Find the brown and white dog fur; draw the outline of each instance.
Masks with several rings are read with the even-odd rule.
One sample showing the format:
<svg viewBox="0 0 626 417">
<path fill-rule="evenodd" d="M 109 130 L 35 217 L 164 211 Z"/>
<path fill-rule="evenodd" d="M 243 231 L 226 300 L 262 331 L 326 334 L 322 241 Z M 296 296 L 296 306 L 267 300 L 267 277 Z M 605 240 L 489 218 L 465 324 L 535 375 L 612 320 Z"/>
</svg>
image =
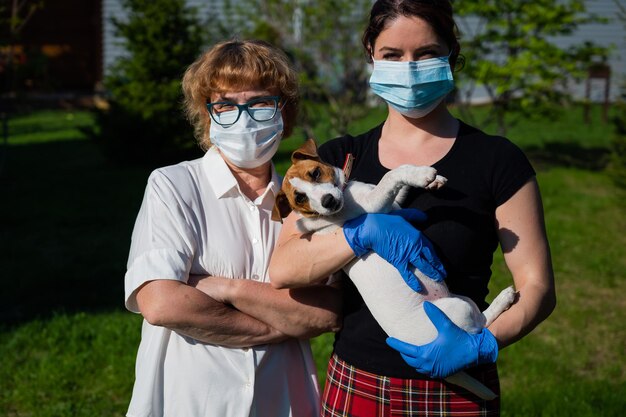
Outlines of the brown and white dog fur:
<svg viewBox="0 0 626 417">
<path fill-rule="evenodd" d="M 388 172 L 376 186 L 356 181 L 346 181 L 342 170 L 322 162 L 318 156 L 315 142 L 310 139 L 301 147 L 292 153 L 292 166 L 287 171 L 272 214 L 273 220 L 280 221 L 293 210 L 302 216 L 296 223 L 301 232 L 329 233 L 339 227 L 347 220 L 365 213 L 385 213 L 399 207 L 399 199 L 408 186 L 430 189 L 437 189 L 445 185 L 447 179 L 438 175 L 434 167 L 403 165 Z M 344 269 L 357 288 L 375 319 L 388 335 L 415 345 L 424 345 L 436 339 L 437 331 L 423 309 L 423 301 L 430 300 L 458 326 L 471 333 L 477 333 L 487 326 L 515 301 L 515 290 L 510 286 L 500 293 L 485 312 L 481 312 L 473 301 L 466 297 L 451 294 L 444 282 L 434 282 L 417 269 L 412 269 L 420 281 L 422 288 L 421 292 L 415 292 L 406 284 L 396 268 L 372 252 L 352 261 Z M 445 379 L 449 382 L 461 386 L 484 399 L 493 399 L 497 395 L 481 383 L 462 371 Z"/>
</svg>

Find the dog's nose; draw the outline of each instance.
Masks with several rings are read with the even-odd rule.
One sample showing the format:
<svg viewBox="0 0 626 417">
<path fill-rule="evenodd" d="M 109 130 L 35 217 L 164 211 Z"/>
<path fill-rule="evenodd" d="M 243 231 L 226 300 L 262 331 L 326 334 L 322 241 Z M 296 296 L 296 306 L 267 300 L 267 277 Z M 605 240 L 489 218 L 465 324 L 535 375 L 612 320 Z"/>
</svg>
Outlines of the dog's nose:
<svg viewBox="0 0 626 417">
<path fill-rule="evenodd" d="M 327 194 L 322 197 L 321 202 L 322 206 L 327 209 L 332 210 L 336 209 L 339 205 L 339 201 L 336 199 L 330 194 Z"/>
</svg>

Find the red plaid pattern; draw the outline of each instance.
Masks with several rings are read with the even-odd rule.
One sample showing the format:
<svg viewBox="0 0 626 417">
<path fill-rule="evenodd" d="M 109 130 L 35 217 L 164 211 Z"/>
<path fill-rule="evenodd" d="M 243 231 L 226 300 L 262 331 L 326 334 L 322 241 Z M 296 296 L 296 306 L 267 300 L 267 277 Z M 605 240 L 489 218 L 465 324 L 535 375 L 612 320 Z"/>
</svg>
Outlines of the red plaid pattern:
<svg viewBox="0 0 626 417">
<path fill-rule="evenodd" d="M 499 397 L 492 401 L 482 400 L 460 387 L 433 379 L 406 379 L 385 377 L 362 371 L 340 360 L 337 356 L 333 355 L 329 363 L 322 404 L 322 417 L 381 417 L 404 416 L 428 416 L 432 417 L 457 416 L 469 417 L 488 416 L 499 416 L 500 410 Z M 472 370 L 471 374 L 499 395 L 499 380 L 495 364 Z"/>
</svg>

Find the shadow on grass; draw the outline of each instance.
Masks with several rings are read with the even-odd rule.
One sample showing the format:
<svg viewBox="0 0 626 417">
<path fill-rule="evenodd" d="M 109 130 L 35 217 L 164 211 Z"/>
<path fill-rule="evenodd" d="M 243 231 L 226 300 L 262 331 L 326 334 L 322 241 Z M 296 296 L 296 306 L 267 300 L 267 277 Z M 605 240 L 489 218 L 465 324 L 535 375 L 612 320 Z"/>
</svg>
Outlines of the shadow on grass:
<svg viewBox="0 0 626 417">
<path fill-rule="evenodd" d="M 3 288 L 0 294 L 0 323 L 10 326 L 36 318 L 46 318 L 55 312 L 96 311 L 123 308 L 123 279 L 133 223 L 141 202 L 146 180 L 150 170 L 146 168 L 119 168 L 108 165 L 94 144 L 87 141 L 63 141 L 8 147 L 5 167 L 0 175 L 0 191 L 2 195 L 0 209 L 0 268 Z"/>
<path fill-rule="evenodd" d="M 543 170 L 555 167 L 568 167 L 596 171 L 600 171 L 605 169 L 609 161 L 610 152 L 607 148 L 601 147 L 584 147 L 576 143 L 548 142 L 540 146 L 525 147 L 524 151 L 528 157 L 533 163 L 537 169 Z"/>
</svg>

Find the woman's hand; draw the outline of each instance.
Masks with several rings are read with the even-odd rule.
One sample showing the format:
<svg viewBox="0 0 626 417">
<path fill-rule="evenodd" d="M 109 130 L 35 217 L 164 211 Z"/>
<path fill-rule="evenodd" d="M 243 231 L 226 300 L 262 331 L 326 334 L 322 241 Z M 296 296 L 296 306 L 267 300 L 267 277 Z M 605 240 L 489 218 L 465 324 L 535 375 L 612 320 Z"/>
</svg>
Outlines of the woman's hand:
<svg viewBox="0 0 626 417">
<path fill-rule="evenodd" d="M 491 332 L 485 328 L 479 333 L 475 334 L 469 333 L 455 325 L 440 309 L 430 302 L 424 302 L 424 310 L 437 329 L 438 335 L 434 342 L 421 346 L 412 345 L 391 337 L 387 338 L 387 344 L 399 352 L 407 364 L 414 368 L 420 373 L 427 375 L 433 378 L 444 378 L 456 373 L 468 367 L 486 363 L 492 363 L 496 361 L 498 354 L 498 345 L 497 341 Z"/>
<path fill-rule="evenodd" d="M 437 282 L 442 281 L 446 276 L 446 271 L 435 253 L 433 246 L 423 234 L 412 226 L 408 221 L 424 221 L 426 217 L 424 213 L 415 209 L 402 209 L 386 214 L 365 214 L 344 223 L 343 228 L 344 235 L 349 245 L 357 256 L 361 256 L 372 250 L 397 268 L 407 284 L 415 291 L 421 291 L 420 282 L 409 268 L 414 267 L 418 269 L 427 276 Z"/>
</svg>

